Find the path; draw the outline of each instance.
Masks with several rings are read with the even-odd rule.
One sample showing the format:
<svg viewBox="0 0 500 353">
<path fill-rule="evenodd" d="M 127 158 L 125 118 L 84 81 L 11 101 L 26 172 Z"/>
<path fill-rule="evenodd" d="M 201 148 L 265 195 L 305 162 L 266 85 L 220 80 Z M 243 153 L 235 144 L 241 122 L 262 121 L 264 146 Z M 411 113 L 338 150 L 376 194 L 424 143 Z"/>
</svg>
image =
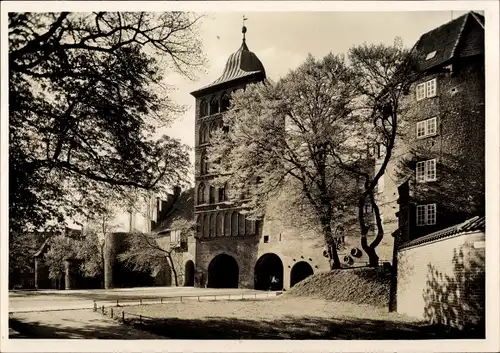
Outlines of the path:
<svg viewBox="0 0 500 353">
<path fill-rule="evenodd" d="M 267 292 L 248 289 L 212 289 L 188 287 L 149 287 L 145 288 L 134 288 L 102 290 L 67 290 L 9 291 L 9 312 L 25 312 L 49 310 L 61 310 L 91 308 L 93 307 L 93 301 L 97 301 L 99 305 L 110 305 L 118 300 L 122 303 L 138 303 L 140 299 L 152 301 L 158 301 L 162 298 L 169 298 L 177 300 L 181 296 L 211 296 L 215 295 L 219 296 L 230 295 L 236 296 L 241 295 L 261 295 Z"/>
<path fill-rule="evenodd" d="M 13 335 L 9 338 L 38 338 L 61 339 L 163 339 L 165 338 L 144 331 L 138 330 L 126 325 L 122 325 L 115 321 L 91 310 L 70 310 L 45 312 L 37 312 L 15 313 L 10 315 L 9 322 L 9 326 L 14 330 L 22 334 Z"/>
</svg>

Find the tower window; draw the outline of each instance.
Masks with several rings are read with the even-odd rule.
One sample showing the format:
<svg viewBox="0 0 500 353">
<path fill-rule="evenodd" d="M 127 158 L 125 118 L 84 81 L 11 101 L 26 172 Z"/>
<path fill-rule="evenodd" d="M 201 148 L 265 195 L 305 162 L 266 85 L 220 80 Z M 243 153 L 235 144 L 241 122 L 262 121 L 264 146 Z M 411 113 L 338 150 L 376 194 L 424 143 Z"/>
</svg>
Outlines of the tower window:
<svg viewBox="0 0 500 353">
<path fill-rule="evenodd" d="M 219 101 L 217 97 L 213 97 L 210 104 L 210 115 L 211 115 L 219 113 Z"/>
<path fill-rule="evenodd" d="M 200 103 L 200 117 L 203 117 L 208 115 L 208 103 L 204 98 Z"/>
<path fill-rule="evenodd" d="M 224 202 L 226 200 L 225 193 L 225 189 L 226 188 L 223 187 L 219 188 L 218 193 L 219 195 L 218 202 Z"/>
<path fill-rule="evenodd" d="M 223 112 L 227 111 L 230 105 L 230 101 L 229 96 L 225 93 L 224 93 L 221 100 L 221 107 L 220 111 Z"/>
<path fill-rule="evenodd" d="M 215 187 L 211 186 L 210 185 L 209 192 L 209 202 L 210 204 L 215 203 Z"/>
<path fill-rule="evenodd" d="M 269 243 L 269 235 L 264 235 L 263 238 L 263 242 L 265 243 Z"/>
<path fill-rule="evenodd" d="M 204 195 L 205 191 L 205 188 L 203 184 L 200 184 L 198 188 L 198 204 L 202 204 L 205 203 L 205 199 Z"/>
<path fill-rule="evenodd" d="M 433 181 L 437 180 L 436 179 L 436 159 L 432 159 L 430 160 L 422 161 L 417 163 L 416 168 L 416 179 L 418 183 L 423 183 Z"/>
<path fill-rule="evenodd" d="M 434 203 L 435 204 L 419 205 L 417 207 L 417 215 L 416 213 L 417 219 L 417 226 L 434 225 L 436 224 L 436 220 L 437 216 L 436 211 L 436 204 Z"/>
</svg>

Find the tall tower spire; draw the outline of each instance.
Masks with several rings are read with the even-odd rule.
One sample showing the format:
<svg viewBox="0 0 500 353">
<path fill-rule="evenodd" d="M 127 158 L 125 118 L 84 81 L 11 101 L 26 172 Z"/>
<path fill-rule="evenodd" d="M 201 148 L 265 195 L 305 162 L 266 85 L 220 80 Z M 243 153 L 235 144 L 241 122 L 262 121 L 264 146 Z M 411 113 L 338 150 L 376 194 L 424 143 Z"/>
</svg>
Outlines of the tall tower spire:
<svg viewBox="0 0 500 353">
<path fill-rule="evenodd" d="M 243 23 L 242 27 L 243 39 L 243 43 L 245 43 L 246 39 L 245 35 L 247 31 L 247 29 L 245 25 L 245 21 L 248 19 L 244 16 L 246 15 L 243 15 L 242 23 Z"/>
</svg>

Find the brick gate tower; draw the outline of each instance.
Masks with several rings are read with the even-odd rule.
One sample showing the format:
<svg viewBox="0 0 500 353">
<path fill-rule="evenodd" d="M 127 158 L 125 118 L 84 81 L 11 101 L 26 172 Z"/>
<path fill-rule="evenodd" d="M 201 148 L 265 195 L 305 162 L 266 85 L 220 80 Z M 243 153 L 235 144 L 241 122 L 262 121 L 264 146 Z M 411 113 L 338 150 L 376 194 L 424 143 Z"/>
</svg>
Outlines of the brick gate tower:
<svg viewBox="0 0 500 353">
<path fill-rule="evenodd" d="M 248 49 L 245 36 L 246 27 L 242 26 L 243 39 L 240 48 L 228 58 L 225 68 L 221 76 L 210 84 L 191 93 L 196 99 L 195 146 L 195 198 L 194 213 L 198 227 L 196 253 L 197 285 L 212 287 L 231 287 L 254 288 L 253 277 L 251 269 L 256 260 L 259 237 L 259 227 L 256 221 L 246 219 L 245 215 L 240 213 L 241 209 L 232 204 L 227 198 L 226 189 L 213 187 L 210 182 L 217 176 L 210 175 L 207 160 L 207 148 L 210 144 L 211 132 L 223 126 L 222 113 L 228 109 L 231 93 L 250 84 L 264 81 L 266 77 L 264 66 L 256 55 Z"/>
</svg>

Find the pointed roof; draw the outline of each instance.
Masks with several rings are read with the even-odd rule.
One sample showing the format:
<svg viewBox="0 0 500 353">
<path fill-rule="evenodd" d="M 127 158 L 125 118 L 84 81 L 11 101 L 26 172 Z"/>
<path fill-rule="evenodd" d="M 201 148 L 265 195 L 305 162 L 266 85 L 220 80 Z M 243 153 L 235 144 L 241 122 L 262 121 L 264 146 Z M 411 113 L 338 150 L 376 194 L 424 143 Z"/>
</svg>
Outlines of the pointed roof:
<svg viewBox="0 0 500 353">
<path fill-rule="evenodd" d="M 419 61 L 419 70 L 427 70 L 431 68 L 445 63 L 453 58 L 458 57 L 471 56 L 484 53 L 484 17 L 474 12 L 469 12 L 422 35 L 416 44 L 414 48 L 421 57 Z M 471 30 L 466 30 L 468 25 L 476 25 L 476 33 L 472 34 Z"/>
<path fill-rule="evenodd" d="M 254 53 L 250 51 L 246 43 L 245 37 L 243 37 L 242 43 L 239 49 L 234 53 L 230 55 L 226 63 L 225 69 L 219 78 L 208 85 L 190 93 L 196 97 L 201 95 L 208 90 L 217 88 L 226 83 L 246 77 L 261 75 L 264 79 L 266 76 L 265 70 L 261 61 Z"/>
</svg>

